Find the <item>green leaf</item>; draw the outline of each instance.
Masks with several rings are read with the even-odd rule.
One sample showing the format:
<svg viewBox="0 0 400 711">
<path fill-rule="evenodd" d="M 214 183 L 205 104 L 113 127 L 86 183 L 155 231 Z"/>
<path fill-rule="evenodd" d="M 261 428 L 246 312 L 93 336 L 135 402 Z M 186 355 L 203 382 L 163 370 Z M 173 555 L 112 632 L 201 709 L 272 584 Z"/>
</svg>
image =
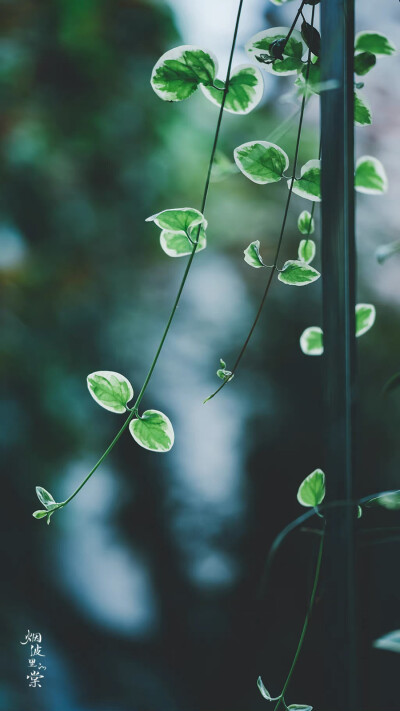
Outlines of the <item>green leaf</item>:
<svg viewBox="0 0 400 711">
<path fill-rule="evenodd" d="M 400 241 L 396 241 L 385 245 L 382 245 L 376 249 L 375 255 L 379 264 L 383 264 L 387 259 L 395 254 L 400 252 Z"/>
<path fill-rule="evenodd" d="M 260 245 L 260 241 L 256 240 L 251 243 L 244 251 L 244 261 L 254 268 L 259 268 L 267 266 L 264 264 L 259 251 Z"/>
<path fill-rule="evenodd" d="M 166 452 L 170 450 L 174 443 L 174 433 L 172 425 L 170 421 L 166 415 L 156 410 L 146 410 L 140 418 L 133 419 L 129 425 L 130 433 L 137 443 L 146 449 L 157 452 Z"/>
<path fill-rule="evenodd" d="M 321 202 L 320 171 L 321 173 L 320 164 L 320 160 L 314 159 L 309 161 L 301 167 L 300 179 L 293 181 L 293 192 L 300 196 L 315 202 Z M 287 180 L 289 189 L 290 188 L 292 181 L 291 179 Z"/>
<path fill-rule="evenodd" d="M 227 370 L 226 367 L 226 363 L 222 360 L 224 359 L 220 359 L 220 365 L 221 367 L 217 370 L 216 374 L 220 379 L 225 380 L 227 379 L 232 380 L 234 376 L 231 371 Z"/>
<path fill-rule="evenodd" d="M 257 686 L 260 692 L 264 699 L 268 701 L 272 701 L 272 698 L 269 692 L 264 685 L 262 681 L 261 676 L 259 676 L 257 680 Z"/>
<path fill-rule="evenodd" d="M 33 512 L 32 516 L 36 519 L 40 519 L 46 517 L 48 514 L 47 510 L 38 510 L 34 512 Z"/>
<path fill-rule="evenodd" d="M 289 32 L 290 27 L 275 27 L 258 33 L 251 38 L 245 46 L 246 51 L 253 60 L 255 59 L 261 69 L 271 73 L 284 76 L 285 75 L 295 74 L 302 68 L 303 64 L 302 58 L 308 49 L 300 33 L 296 30 L 293 31 L 281 54 L 276 49 L 276 43 L 284 42 Z"/>
<path fill-rule="evenodd" d="M 400 653 L 400 630 L 395 630 L 390 632 L 374 641 L 373 646 L 376 648 L 394 652 Z"/>
<path fill-rule="evenodd" d="M 320 469 L 316 469 L 311 474 L 306 477 L 300 486 L 297 495 L 297 499 L 300 504 L 306 507 L 314 507 L 320 505 L 325 497 L 325 473 Z"/>
<path fill-rule="evenodd" d="M 366 506 L 371 507 L 376 507 L 376 506 L 384 508 L 388 510 L 400 510 L 400 490 L 396 490 L 398 491 L 394 491 L 380 495 L 371 499 L 366 502 Z"/>
<path fill-rule="evenodd" d="M 208 85 L 213 84 L 217 70 L 217 62 L 215 57 L 210 53 L 192 45 L 183 45 L 168 51 L 159 59 L 153 69 L 151 77 L 151 85 L 156 94 L 165 101 L 180 101 L 187 98 L 193 94 L 200 84 Z"/>
<path fill-rule="evenodd" d="M 238 146 L 234 151 L 234 157 L 236 164 L 243 174 L 252 181 L 258 184 L 265 184 L 277 182 L 282 178 L 283 174 L 288 167 L 289 161 L 287 154 L 277 145 L 266 141 L 251 141 Z"/>
<path fill-rule="evenodd" d="M 378 55 L 391 55 L 396 52 L 396 48 L 390 40 L 383 34 L 372 31 L 365 31 L 357 34 L 355 38 L 355 50 L 362 52 L 369 52 Z"/>
<path fill-rule="evenodd" d="M 129 381 L 122 375 L 113 371 L 96 371 L 87 376 L 87 383 L 89 391 L 95 401 L 101 406 L 109 411 L 121 414 L 125 412 L 127 404 L 133 397 L 133 388 Z"/>
<path fill-rule="evenodd" d="M 362 507 L 359 504 L 357 507 L 357 519 L 360 519 L 362 517 L 363 513 Z"/>
<path fill-rule="evenodd" d="M 310 239 L 304 239 L 306 240 L 301 240 L 299 246 L 298 250 L 298 254 L 299 260 L 309 264 L 314 258 L 316 253 L 316 246 L 314 241 Z"/>
<path fill-rule="evenodd" d="M 361 303 L 356 305 L 355 313 L 356 325 L 356 338 L 366 333 L 374 324 L 376 316 L 376 310 L 373 304 L 363 304 Z"/>
<path fill-rule="evenodd" d="M 355 176 L 355 189 L 359 192 L 367 194 L 381 194 L 386 192 L 388 187 L 388 180 L 383 166 L 379 160 L 370 156 L 362 156 L 357 162 Z"/>
<path fill-rule="evenodd" d="M 368 51 L 355 54 L 354 61 L 354 71 L 356 75 L 362 76 L 366 74 L 375 66 L 376 62 L 376 55 Z"/>
<path fill-rule="evenodd" d="M 367 125 L 371 125 L 372 121 L 370 109 L 365 101 L 361 97 L 357 92 L 354 92 L 354 120 L 356 125 L 360 126 Z"/>
<path fill-rule="evenodd" d="M 229 80 L 229 87 L 224 106 L 224 110 L 237 114 L 246 114 L 253 110 L 259 103 L 263 95 L 263 79 L 260 70 L 252 65 L 243 64 L 235 68 L 235 69 Z M 218 106 L 221 105 L 224 93 L 225 82 L 219 80 L 215 80 L 214 84 L 217 88 L 201 85 L 202 92 L 210 101 Z"/>
<path fill-rule="evenodd" d="M 297 225 L 299 230 L 302 234 L 307 235 L 313 234 L 315 229 L 315 225 L 314 220 L 310 212 L 304 209 L 299 216 Z"/>
<path fill-rule="evenodd" d="M 185 208 L 167 209 L 155 214 L 147 218 L 145 222 L 154 222 L 159 228 L 174 232 L 186 232 L 200 224 L 207 228 L 207 222 L 201 212 L 193 208 L 183 207 Z"/>
<path fill-rule="evenodd" d="M 291 710 L 289 711 L 313 711 L 313 707 L 309 705 L 292 704 L 287 707 Z"/>
<path fill-rule="evenodd" d="M 300 347 L 302 351 L 305 355 L 315 356 L 319 356 L 323 354 L 324 349 L 323 344 L 323 330 L 319 327 L 314 326 L 306 328 L 300 337 Z"/>
<path fill-rule="evenodd" d="M 306 285 L 315 281 L 320 277 L 320 273 L 308 264 L 299 260 L 289 260 L 283 265 L 283 270 L 279 273 L 278 278 L 280 281 L 286 284 L 296 286 L 301 286 Z"/>
<path fill-rule="evenodd" d="M 52 505 L 56 503 L 52 495 L 42 487 L 38 486 L 36 488 L 36 494 L 41 504 L 48 508 Z"/>
<path fill-rule="evenodd" d="M 163 250 L 169 257 L 178 257 L 190 255 L 193 250 L 193 245 L 189 240 L 187 234 L 184 232 L 174 232 L 166 230 L 162 230 L 160 234 L 160 243 Z M 202 225 L 200 231 L 198 245 L 196 251 L 196 253 L 205 249 L 207 245 L 206 233 Z M 194 226 L 189 232 L 193 241 L 197 240 L 197 234 L 198 226 Z"/>
</svg>

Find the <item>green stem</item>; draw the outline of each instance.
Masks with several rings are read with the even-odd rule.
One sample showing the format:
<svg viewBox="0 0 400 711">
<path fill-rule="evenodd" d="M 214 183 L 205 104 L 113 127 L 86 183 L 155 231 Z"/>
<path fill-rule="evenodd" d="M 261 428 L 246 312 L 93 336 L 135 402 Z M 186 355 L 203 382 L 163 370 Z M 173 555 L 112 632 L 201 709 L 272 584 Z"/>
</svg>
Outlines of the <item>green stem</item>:
<svg viewBox="0 0 400 711">
<path fill-rule="evenodd" d="M 288 213 L 293 190 L 298 158 L 302 128 L 305 108 L 306 104 L 306 95 L 304 94 L 302 98 L 294 159 L 293 168 L 293 175 L 291 180 L 278 242 L 274 259 L 273 268 L 270 273 L 267 282 L 261 301 L 254 320 L 244 343 L 234 364 L 231 373 L 234 375 L 246 350 L 260 317 L 271 285 L 276 268 L 282 244 Z M 207 398 L 207 402 L 217 395 L 225 386 L 230 378 L 224 380 L 220 386 Z M 308 80 L 311 61 L 311 51 L 309 48 L 307 63 L 306 84 Z M 313 5 L 311 24 L 313 27 L 315 7 Z M 299 13 L 298 13 L 288 35 L 289 37 L 297 20 Z M 301 6 L 303 8 L 304 1 Z"/>
<path fill-rule="evenodd" d="M 57 508 L 62 508 L 70 502 L 79 492 L 115 446 L 133 418 L 138 415 L 138 408 L 146 390 L 158 360 L 175 314 L 195 255 L 199 240 L 201 225 L 200 223 L 197 232 L 196 240 L 193 243 L 193 248 L 186 267 L 173 305 L 158 347 L 142 387 L 128 417 L 112 441 L 103 454 L 86 477 L 70 497 L 60 504 Z M 206 206 L 210 183 L 211 173 L 219 138 L 224 108 L 229 87 L 229 83 L 234 51 L 235 49 L 239 24 L 244 0 L 240 0 L 239 2 L 231 48 L 222 99 L 220 108 L 213 142 L 206 177 L 200 211 L 203 215 Z"/>
<path fill-rule="evenodd" d="M 317 561 L 311 595 L 306 615 L 297 647 L 290 669 L 285 681 L 281 694 L 281 696 L 278 700 L 274 708 L 274 711 L 278 711 L 280 705 L 290 682 L 292 676 L 300 654 L 307 630 L 314 603 L 319 580 L 324 543 L 324 536 L 322 536 L 319 546 Z"/>
</svg>

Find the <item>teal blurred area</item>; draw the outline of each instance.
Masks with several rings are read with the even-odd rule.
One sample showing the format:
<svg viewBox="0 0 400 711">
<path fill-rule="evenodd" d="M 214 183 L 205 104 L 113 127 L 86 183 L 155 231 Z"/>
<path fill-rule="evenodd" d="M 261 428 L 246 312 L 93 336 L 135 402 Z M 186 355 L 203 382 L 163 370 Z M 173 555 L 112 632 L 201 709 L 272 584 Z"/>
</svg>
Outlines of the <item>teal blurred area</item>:
<svg viewBox="0 0 400 711">
<path fill-rule="evenodd" d="M 243 248 L 259 238 L 265 263 L 273 259 L 287 187 L 283 184 L 262 187 L 249 182 L 234 169 L 232 148 L 251 139 L 279 142 L 293 160 L 297 104 L 290 79 L 267 76 L 264 103 L 248 117 L 225 115 L 206 214 L 209 222 L 207 250 L 197 255 L 171 331 L 142 405 L 164 411 L 173 422 L 177 441 L 171 453 L 159 456 L 140 449 L 127 434 L 70 507 L 54 516 L 50 527 L 30 515 L 38 507 L 34 486 L 44 486 L 58 499 L 66 498 L 83 479 L 116 433 L 122 420 L 94 404 L 86 388 L 86 374 L 100 369 L 125 373 L 138 393 L 158 344 L 185 267 L 185 259 L 170 259 L 161 251 L 157 228 L 144 219 L 167 207 L 200 206 L 218 110 L 199 93 L 181 105 L 160 102 L 148 83 L 155 60 L 171 46 L 198 41 L 209 32 L 225 66 L 237 2 L 226 0 L 198 21 L 200 3 L 127 0 L 0 0 L 0 179 L 0 268 L 2 512 L 2 543 L 0 711 L 256 711 L 265 704 L 255 685 L 259 673 L 272 693 L 278 693 L 289 667 L 303 619 L 316 551 L 314 536 L 298 531 L 280 552 L 267 590 L 259 591 L 266 555 L 276 533 L 300 513 L 296 498 L 297 486 L 308 473 L 323 464 L 322 359 L 303 356 L 298 341 L 305 327 L 322 323 L 320 280 L 303 291 L 274 283 L 262 318 L 235 380 L 205 406 L 202 401 L 219 385 L 215 373 L 221 356 L 230 367 L 245 337 L 263 291 L 265 275 L 243 263 Z M 380 156 L 387 167 L 391 186 L 387 197 L 358 199 L 359 301 L 376 303 L 376 326 L 359 341 L 359 459 L 356 496 L 400 486 L 398 441 L 399 391 L 382 399 L 382 386 L 399 367 L 399 256 L 378 265 L 374 249 L 398 238 L 399 143 L 393 117 L 400 88 L 389 89 L 385 78 L 398 72 L 398 59 L 383 60 L 366 90 L 377 124 L 360 130 L 357 151 Z M 397 655 L 372 648 L 373 639 L 399 627 L 398 541 L 357 549 L 362 711 L 395 710 Z M 330 648 L 323 631 L 324 589 L 322 584 L 312 627 L 292 687 L 290 700 L 331 711 L 324 695 L 323 670 Z M 240 37 L 236 62 L 243 62 L 243 42 L 264 26 L 290 24 L 291 9 L 251 0 Z M 27 647 L 19 645 L 29 628 L 42 633 L 47 668 L 41 690 L 27 685 Z M 369 0 L 360 9 L 360 29 L 386 29 L 399 46 L 399 20 L 391 6 L 380 19 Z M 300 162 L 318 156 L 317 100 L 307 110 Z M 295 258 L 300 237 L 295 224 L 306 203 L 294 196 L 281 259 Z M 398 526 L 396 512 L 368 513 L 358 527 Z M 317 209 L 317 268 L 320 264 L 319 214 Z"/>
</svg>

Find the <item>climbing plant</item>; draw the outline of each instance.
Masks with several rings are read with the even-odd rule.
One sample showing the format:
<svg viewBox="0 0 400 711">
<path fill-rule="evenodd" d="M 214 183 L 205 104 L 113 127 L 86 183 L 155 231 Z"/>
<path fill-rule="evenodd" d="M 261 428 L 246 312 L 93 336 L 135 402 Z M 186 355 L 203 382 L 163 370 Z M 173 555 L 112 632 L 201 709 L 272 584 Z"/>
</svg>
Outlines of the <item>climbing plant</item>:
<svg viewBox="0 0 400 711">
<path fill-rule="evenodd" d="M 150 80 L 151 87 L 161 100 L 174 103 L 187 100 L 198 91 L 218 109 L 215 129 L 200 207 L 187 206 L 164 209 L 148 217 L 149 228 L 157 228 L 161 250 L 170 258 L 187 258 L 185 269 L 161 339 L 143 384 L 135 399 L 132 383 L 122 374 L 106 370 L 96 371 L 87 376 L 88 391 L 97 404 L 114 414 L 127 415 L 121 428 L 80 485 L 65 501 L 58 502 L 41 486 L 36 487 L 37 496 L 43 508 L 33 513 L 34 518 L 50 521 L 53 514 L 71 502 L 110 453 L 126 429 L 138 445 L 153 452 L 164 453 L 171 450 L 175 437 L 172 423 L 166 414 L 155 409 L 141 411 L 140 407 L 172 323 L 196 253 L 207 248 L 207 231 L 206 206 L 224 111 L 245 116 L 259 105 L 263 96 L 263 72 L 293 78 L 299 106 L 294 155 L 290 156 L 275 142 L 251 138 L 232 149 L 234 161 L 243 178 L 260 186 L 259 190 L 269 190 L 271 184 L 285 180 L 288 192 L 282 211 L 281 226 L 277 237 L 272 264 L 266 264 L 262 258 L 263 248 L 259 240 L 252 241 L 244 250 L 244 261 L 252 268 L 267 273 L 262 298 L 232 367 L 228 368 L 223 358 L 217 371 L 221 384 L 204 402 L 211 400 L 234 378 L 261 315 L 274 279 L 285 287 L 301 287 L 310 285 L 322 276 L 313 264 L 318 249 L 315 237 L 315 208 L 321 201 L 321 166 L 319 153 L 299 167 L 303 121 L 307 105 L 321 93 L 336 88 L 329 82 L 321 83 L 320 66 L 321 39 L 315 23 L 317 0 L 301 0 L 290 27 L 273 27 L 262 30 L 249 39 L 245 46 L 249 62 L 234 67 L 233 60 L 243 3 L 239 1 L 226 75 L 218 78 L 218 59 L 209 48 L 187 45 L 172 48 L 160 57 L 153 68 Z M 305 637 L 317 589 L 323 552 L 325 524 L 325 486 L 325 473 L 317 468 L 300 485 L 297 496 L 299 504 L 311 509 L 281 532 L 269 555 L 274 554 L 285 536 L 311 516 L 318 516 L 322 522 L 315 574 L 304 623 L 294 658 L 280 694 L 273 698 L 259 677 L 257 684 L 264 700 L 275 703 L 275 711 L 281 706 L 292 711 L 311 711 L 311 705 L 286 704 L 287 690 Z M 366 31 L 356 35 L 354 53 L 354 116 L 356 126 L 369 126 L 372 122 L 371 111 L 363 94 L 364 78 L 382 57 L 392 55 L 396 49 L 388 38 L 378 32 Z M 355 190 L 374 196 L 383 194 L 389 188 L 384 166 L 376 157 L 365 155 L 357 158 L 355 174 Z M 293 193 L 312 204 L 300 212 L 297 223 L 300 236 L 297 253 L 283 264 L 279 263 Z M 362 516 L 364 507 L 375 506 L 391 509 L 400 508 L 400 492 L 389 491 L 368 496 L 351 504 L 358 519 Z M 300 350 L 308 356 L 321 356 L 324 349 L 322 328 L 310 325 L 300 336 Z M 369 331 L 375 322 L 376 313 L 373 304 L 358 303 L 356 307 L 356 336 L 360 337 Z M 272 0 L 276 6 L 287 0 Z M 333 505 L 350 505 L 338 502 Z"/>
</svg>

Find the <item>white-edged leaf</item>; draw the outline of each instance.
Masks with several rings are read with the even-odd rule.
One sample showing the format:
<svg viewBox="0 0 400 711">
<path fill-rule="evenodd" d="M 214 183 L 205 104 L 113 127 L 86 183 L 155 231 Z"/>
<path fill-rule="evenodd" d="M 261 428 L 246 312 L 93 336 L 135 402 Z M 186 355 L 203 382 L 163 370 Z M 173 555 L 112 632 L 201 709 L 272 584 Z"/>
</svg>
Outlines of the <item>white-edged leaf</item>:
<svg viewBox="0 0 400 711">
<path fill-rule="evenodd" d="M 367 194 L 376 195 L 382 194 L 386 192 L 388 188 L 388 180 L 382 163 L 377 159 L 371 156 L 363 156 L 356 162 L 355 183 L 355 189 L 359 192 Z"/>
<path fill-rule="evenodd" d="M 372 120 L 370 108 L 364 99 L 356 92 L 354 92 L 354 121 L 357 126 L 372 125 Z"/>
<path fill-rule="evenodd" d="M 288 709 L 290 709 L 290 711 L 313 711 L 313 707 L 309 705 L 296 704 L 292 704 L 288 706 Z"/>
<path fill-rule="evenodd" d="M 365 304 L 361 303 L 356 305 L 355 313 L 356 327 L 356 338 L 364 334 L 374 325 L 376 316 L 376 310 L 374 305 L 370 304 Z"/>
<path fill-rule="evenodd" d="M 221 366 L 216 372 L 217 375 L 220 379 L 225 380 L 227 379 L 232 380 L 234 376 L 231 371 L 227 370 L 225 361 L 222 359 L 220 359 L 220 366 Z"/>
<path fill-rule="evenodd" d="M 355 50 L 361 52 L 370 52 L 378 56 L 391 55 L 396 52 L 396 48 L 392 42 L 383 34 L 373 31 L 364 31 L 357 34 L 355 38 Z"/>
<path fill-rule="evenodd" d="M 184 232 L 188 231 L 197 225 L 202 224 L 205 230 L 207 227 L 207 222 L 201 212 L 195 208 L 186 207 L 180 208 L 166 209 L 147 218 L 145 222 L 154 222 L 159 228 L 174 232 Z"/>
<path fill-rule="evenodd" d="M 187 234 L 184 232 L 174 232 L 166 230 L 162 230 L 160 234 L 160 244 L 164 252 L 171 257 L 178 257 L 190 255 L 193 250 L 193 245 L 189 240 Z M 201 226 L 199 236 L 198 245 L 196 249 L 196 253 L 205 249 L 207 245 L 206 235 L 203 226 Z M 197 240 L 197 234 L 198 226 L 197 226 L 188 231 L 190 234 L 193 241 Z"/>
<path fill-rule="evenodd" d="M 297 225 L 300 232 L 304 235 L 309 235 L 314 233 L 315 228 L 315 224 L 314 219 L 311 214 L 308 210 L 304 210 L 299 214 Z"/>
<path fill-rule="evenodd" d="M 36 519 L 40 519 L 46 517 L 48 514 L 47 510 L 38 510 L 34 512 L 33 512 L 32 516 Z"/>
<path fill-rule="evenodd" d="M 231 75 L 229 82 L 229 87 L 224 106 L 224 110 L 231 113 L 240 114 L 246 114 L 253 110 L 259 103 L 263 95 L 264 84 L 262 75 L 257 66 L 243 64 L 236 67 Z M 201 85 L 201 91 L 211 102 L 218 106 L 221 106 L 225 82 L 217 79 L 214 82 L 215 87 Z"/>
<path fill-rule="evenodd" d="M 280 181 L 289 164 L 289 159 L 286 153 L 278 145 L 265 141 L 250 141 L 235 148 L 234 153 L 234 159 L 236 164 L 242 173 L 252 181 L 258 184 L 266 184 Z"/>
<path fill-rule="evenodd" d="M 140 418 L 134 419 L 129 423 L 129 429 L 132 436 L 139 445 L 146 449 L 157 452 L 166 452 L 170 450 L 174 443 L 174 433 L 172 425 L 168 417 L 160 411 L 154 410 L 146 410 Z"/>
<path fill-rule="evenodd" d="M 373 642 L 373 646 L 376 648 L 394 652 L 400 653 L 400 630 L 394 630 L 379 638 Z"/>
<path fill-rule="evenodd" d="M 300 179 L 293 181 L 293 192 L 300 196 L 315 202 L 321 202 L 321 197 L 320 174 L 321 173 L 320 160 L 316 159 L 312 159 L 302 166 L 300 175 Z M 289 189 L 292 182 L 291 178 L 287 181 Z"/>
<path fill-rule="evenodd" d="M 87 375 L 87 385 L 90 393 L 94 400 L 101 406 L 109 411 L 121 414 L 125 412 L 127 404 L 133 397 L 133 389 L 131 384 L 125 376 L 113 371 L 97 371 Z"/>
<path fill-rule="evenodd" d="M 371 499 L 366 502 L 366 506 L 371 507 L 380 507 L 384 508 L 388 510 L 400 510 L 400 490 L 396 490 L 398 491 L 394 491 L 379 495 Z"/>
<path fill-rule="evenodd" d="M 323 344 L 323 332 L 321 328 L 316 326 L 312 326 L 305 329 L 300 337 L 300 347 L 302 351 L 305 355 L 315 356 L 319 356 L 323 354 L 324 349 Z"/>
<path fill-rule="evenodd" d="M 300 241 L 298 250 L 298 254 L 299 260 L 309 264 L 314 259 L 316 252 L 316 247 L 315 242 L 311 239 L 305 239 Z"/>
<path fill-rule="evenodd" d="M 190 45 L 184 45 L 169 50 L 158 60 L 153 69 L 150 82 L 153 89 L 160 98 L 166 101 L 180 101 L 187 98 L 193 94 L 200 84 L 208 85 L 213 83 L 217 70 L 217 60 L 213 54 L 198 47 Z"/>
<path fill-rule="evenodd" d="M 36 494 L 41 504 L 42 503 L 46 508 L 46 509 L 50 507 L 52 505 L 56 504 L 56 503 L 52 495 L 46 490 L 42 487 L 38 486 L 36 486 Z"/>
<path fill-rule="evenodd" d="M 270 701 L 273 699 L 272 698 L 269 692 L 264 685 L 262 681 L 261 676 L 259 676 L 257 680 L 257 686 L 260 692 L 264 699 L 268 700 L 266 701 Z"/>
<path fill-rule="evenodd" d="M 315 268 L 305 262 L 298 260 L 289 260 L 283 265 L 283 270 L 279 273 L 278 278 L 280 281 L 286 284 L 296 286 L 304 286 L 317 280 L 321 275 Z"/>
<path fill-rule="evenodd" d="M 379 264 L 383 264 L 386 260 L 395 254 L 400 252 L 400 240 L 388 244 L 382 245 L 376 249 L 375 255 L 377 260 Z"/>
<path fill-rule="evenodd" d="M 321 469 L 317 469 L 307 476 L 301 484 L 298 490 L 297 497 L 298 502 L 303 506 L 308 507 L 314 507 L 321 504 L 325 496 L 325 474 Z"/>
<path fill-rule="evenodd" d="M 302 58 L 308 49 L 299 31 L 293 30 L 289 39 L 283 48 L 282 59 L 276 58 L 276 50 L 274 54 L 273 43 L 284 42 L 290 30 L 290 27 L 275 27 L 260 32 L 255 35 L 246 43 L 245 48 L 250 57 L 257 62 L 260 68 L 270 73 L 283 76 L 297 73 L 302 68 L 303 64 Z"/>
<path fill-rule="evenodd" d="M 266 266 L 263 262 L 260 253 L 260 241 L 256 240 L 249 244 L 249 245 L 244 251 L 244 261 L 251 266 L 255 268 L 261 268 Z"/>
</svg>

